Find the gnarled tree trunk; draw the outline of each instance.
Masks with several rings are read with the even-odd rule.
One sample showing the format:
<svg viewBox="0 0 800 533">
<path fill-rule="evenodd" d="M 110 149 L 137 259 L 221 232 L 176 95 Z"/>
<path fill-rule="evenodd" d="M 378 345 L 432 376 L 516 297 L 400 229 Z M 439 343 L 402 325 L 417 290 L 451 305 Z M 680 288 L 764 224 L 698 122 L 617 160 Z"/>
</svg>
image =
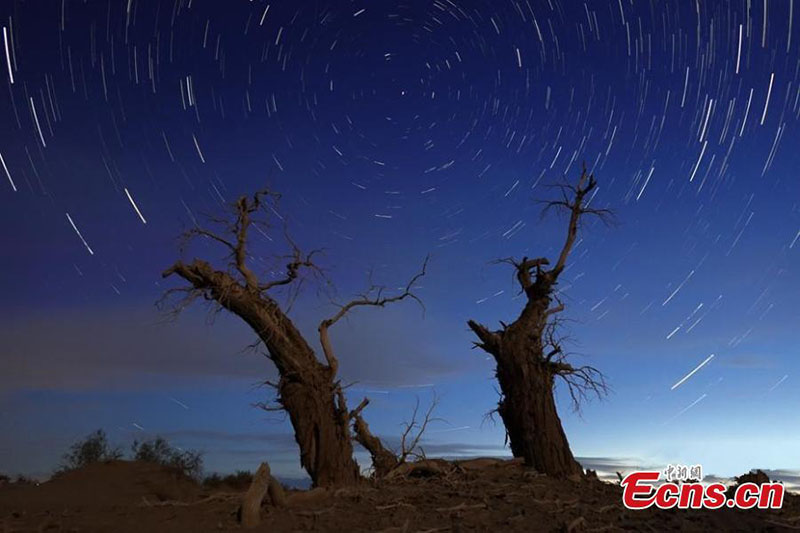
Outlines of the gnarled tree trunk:
<svg viewBox="0 0 800 533">
<path fill-rule="evenodd" d="M 397 467 L 400 463 L 398 457 L 384 446 L 383 442 L 377 437 L 372 434 L 365 420 L 358 413 L 354 418 L 353 426 L 357 442 L 363 446 L 371 454 L 375 477 L 382 478 Z"/>
<path fill-rule="evenodd" d="M 346 407 L 339 402 L 338 385 L 335 381 L 335 370 L 319 361 L 314 352 L 292 322 L 273 299 L 261 292 L 249 290 L 224 271 L 216 271 L 205 261 L 196 260 L 188 264 L 177 262 L 164 275 L 175 273 L 193 284 L 195 289 L 206 291 L 208 296 L 229 311 L 242 318 L 257 334 L 266 347 L 281 376 L 277 385 L 278 401 L 289 415 L 301 454 L 301 464 L 311 477 L 315 486 L 344 485 L 354 483 L 359 477 L 359 469 L 354 457 L 349 427 L 350 417 Z"/>
<path fill-rule="evenodd" d="M 581 467 L 574 458 L 557 412 L 554 397 L 554 373 L 547 365 L 531 357 L 526 340 L 517 340 L 513 325 L 506 330 L 506 335 L 497 355 L 498 361 L 503 360 L 497 366 L 497 377 L 503 397 L 498 406 L 498 412 L 506 428 L 513 456 L 524 458 L 528 465 L 534 467 L 537 471 L 564 478 L 582 472 Z"/>
<path fill-rule="evenodd" d="M 334 317 L 322 321 L 319 327 L 320 341 L 326 362 L 321 362 L 305 339 L 268 291 L 277 287 L 288 286 L 298 279 L 300 268 L 318 270 L 311 260 L 314 251 L 304 257 L 292 242 L 293 254 L 289 259 L 284 278 L 262 283 L 247 264 L 247 235 L 255 214 L 274 212 L 274 206 L 267 203 L 278 196 L 268 191 L 260 191 L 250 197 L 242 196 L 234 206 L 235 219 L 226 227 L 233 239 L 196 227 L 185 234 L 187 238 L 203 236 L 229 249 L 231 262 L 227 269 L 216 269 L 206 261 L 195 259 L 189 263 L 178 261 L 163 273 L 164 278 L 176 274 L 189 283 L 189 287 L 172 290 L 184 292 L 188 303 L 198 296 L 217 303 L 222 307 L 245 321 L 253 330 L 267 349 L 267 355 L 277 368 L 280 378 L 276 386 L 279 406 L 289 414 L 301 455 L 301 463 L 312 479 L 314 486 L 350 485 L 360 480 L 360 470 L 354 458 L 350 425 L 357 413 L 348 411 L 343 390 L 337 378 L 338 363 L 327 330 L 356 306 L 382 306 L 408 298 L 418 300 L 412 291 L 413 284 L 425 273 L 426 261 L 421 272 L 412 278 L 403 293 L 392 297 L 382 296 L 384 288 L 374 286 L 359 298 L 341 306 Z M 376 290 L 377 296 L 370 296 Z"/>
<path fill-rule="evenodd" d="M 514 260 L 508 259 L 501 261 L 514 265 L 517 279 L 526 297 L 525 307 L 514 322 L 500 330 L 492 331 L 471 319 L 468 324 L 480 341 L 476 344 L 494 357 L 496 364 L 496 374 L 502 395 L 497 410 L 504 423 L 513 455 L 524 459 L 526 464 L 548 475 L 561 478 L 582 474 L 582 468 L 574 458 L 557 412 L 554 395 L 555 376 L 564 379 L 576 404 L 589 390 L 599 394 L 605 391 L 605 383 L 601 374 L 591 366 L 574 367 L 564 361 L 564 353 L 554 333 L 556 324 L 553 317 L 565 308 L 556 295 L 555 286 L 575 241 L 580 217 L 585 214 L 605 214 L 602 210 L 589 209 L 584 203 L 585 196 L 596 186 L 593 176 L 587 176 L 585 169 L 577 186 L 564 186 L 564 190 L 573 192 L 575 196 L 551 204 L 569 209 L 571 215 L 566 240 L 556 265 L 551 270 L 544 269 L 550 264 L 546 258 Z M 558 301 L 558 305 L 551 307 L 553 300 Z"/>
</svg>

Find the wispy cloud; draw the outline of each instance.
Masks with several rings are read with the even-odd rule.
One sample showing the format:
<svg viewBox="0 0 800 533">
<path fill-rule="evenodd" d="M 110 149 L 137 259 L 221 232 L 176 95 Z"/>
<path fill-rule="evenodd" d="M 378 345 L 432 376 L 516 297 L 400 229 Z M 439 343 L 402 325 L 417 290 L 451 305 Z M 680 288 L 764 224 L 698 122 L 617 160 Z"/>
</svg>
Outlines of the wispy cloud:
<svg viewBox="0 0 800 533">
<path fill-rule="evenodd" d="M 146 389 L 158 386 L 159 376 L 167 379 L 186 378 L 240 378 L 254 383 L 275 377 L 275 367 L 263 356 L 246 348 L 256 338 L 251 330 L 236 318 L 222 314 L 210 326 L 202 309 L 191 310 L 177 321 L 166 322 L 153 306 L 142 305 L 131 309 L 100 309 L 21 316 L 0 323 L 0 345 L 3 351 L 0 361 L 0 392 L 27 389 L 79 390 L 108 388 L 121 389 Z M 340 358 L 340 377 L 347 381 L 380 382 L 392 386 L 431 382 L 445 375 L 465 371 L 465 366 L 447 363 L 443 350 L 437 350 L 438 336 L 436 326 L 407 311 L 397 313 L 382 309 L 373 313 L 361 313 L 350 322 L 344 321 L 331 334 Z M 299 327 L 308 333 L 308 340 L 315 345 L 316 321 L 299 319 Z M 413 326 L 415 334 L 412 339 L 404 332 Z"/>
</svg>

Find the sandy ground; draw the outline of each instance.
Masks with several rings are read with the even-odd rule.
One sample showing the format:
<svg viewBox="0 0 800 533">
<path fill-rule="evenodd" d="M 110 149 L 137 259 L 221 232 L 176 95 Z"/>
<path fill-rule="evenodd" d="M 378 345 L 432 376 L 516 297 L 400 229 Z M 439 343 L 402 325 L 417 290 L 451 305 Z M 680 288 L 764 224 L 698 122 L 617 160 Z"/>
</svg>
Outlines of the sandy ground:
<svg viewBox="0 0 800 533">
<path fill-rule="evenodd" d="M 788 494 L 781 510 L 663 510 L 628 511 L 621 504 L 621 487 L 595 480 L 557 481 L 536 474 L 511 461 L 478 460 L 462 462 L 445 475 L 403 477 L 379 483 L 365 482 L 362 486 L 332 491 L 290 492 L 288 508 L 276 508 L 264 502 L 261 525 L 251 531 L 358 531 L 387 532 L 558 531 L 785 531 L 800 530 L 800 497 Z M 233 531 L 242 529 L 236 517 L 243 488 L 223 487 L 210 491 L 163 467 L 142 463 L 115 461 L 69 473 L 37 486 L 11 485 L 0 488 L 0 532 L 32 531 L 117 532 L 171 531 L 178 532 Z"/>
</svg>

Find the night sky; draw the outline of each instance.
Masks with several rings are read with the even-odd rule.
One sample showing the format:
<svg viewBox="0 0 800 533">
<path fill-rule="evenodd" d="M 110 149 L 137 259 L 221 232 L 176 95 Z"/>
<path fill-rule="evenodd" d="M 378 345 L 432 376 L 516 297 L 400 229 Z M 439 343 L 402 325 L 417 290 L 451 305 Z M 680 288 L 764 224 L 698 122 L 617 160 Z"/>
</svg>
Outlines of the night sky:
<svg viewBox="0 0 800 533">
<path fill-rule="evenodd" d="M 491 264 L 496 257 L 556 256 L 566 232 L 564 217 L 540 216 L 542 201 L 558 193 L 551 185 L 578 177 L 583 161 L 600 182 L 591 205 L 616 210 L 616 225 L 587 220 L 560 284 L 574 361 L 604 370 L 614 392 L 574 414 L 564 390 L 557 391 L 561 416 L 577 459 L 610 472 L 632 465 L 702 464 L 706 473 L 727 476 L 754 468 L 800 469 L 797 358 L 800 318 L 800 6 L 791 0 L 715 2 L 516 0 L 337 1 L 151 0 L 5 2 L 0 7 L 3 37 L 0 109 L 0 224 L 2 239 L 0 282 L 0 471 L 47 476 L 69 444 L 100 426 L 120 445 L 161 434 L 180 447 L 204 450 L 208 471 L 251 469 L 266 459 L 282 477 L 303 476 L 287 420 L 251 406 L 271 397 L 258 383 L 276 374 L 267 358 L 246 349 L 255 336 L 235 317 L 212 313 L 200 303 L 172 321 L 154 303 L 179 281 L 159 276 L 181 254 L 178 236 L 241 195 L 268 186 L 281 193 L 280 211 L 294 240 L 304 249 L 326 248 L 319 260 L 336 286 L 335 301 L 345 302 L 373 281 L 402 287 L 431 253 L 429 268 L 417 289 L 426 311 L 408 300 L 384 309 L 362 308 L 331 329 L 351 402 L 372 398 L 365 415 L 374 431 L 393 442 L 414 405 L 439 397 L 438 417 L 423 444 L 429 455 L 504 455 L 502 423 L 484 419 L 497 400 L 493 361 L 473 346 L 466 322 L 470 317 L 493 327 L 514 319 L 523 305 L 508 265 Z M 264 279 L 281 275 L 286 245 L 280 225 L 251 237 L 251 262 Z M 334 310 L 328 294 L 309 281 L 290 314 L 316 344 L 316 325 Z M 224 252 L 198 240 L 183 255 L 220 260 Z"/>
</svg>

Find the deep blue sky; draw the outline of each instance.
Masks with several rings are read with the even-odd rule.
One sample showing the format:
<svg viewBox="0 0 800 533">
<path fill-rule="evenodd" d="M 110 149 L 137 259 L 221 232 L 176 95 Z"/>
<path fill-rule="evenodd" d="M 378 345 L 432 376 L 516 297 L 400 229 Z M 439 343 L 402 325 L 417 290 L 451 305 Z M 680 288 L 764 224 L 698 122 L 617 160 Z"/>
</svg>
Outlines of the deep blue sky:
<svg viewBox="0 0 800 533">
<path fill-rule="evenodd" d="M 397 437 L 416 399 L 440 398 L 438 422 L 425 439 L 429 453 L 502 455 L 503 430 L 483 418 L 496 404 L 492 361 L 471 347 L 468 318 L 492 325 L 515 318 L 521 304 L 507 267 L 489 264 L 495 257 L 555 255 L 564 237 L 564 220 L 538 215 L 555 182 L 576 178 L 584 160 L 601 183 L 592 205 L 616 209 L 618 226 L 587 223 L 562 279 L 576 361 L 587 361 L 606 372 L 614 393 L 576 415 L 559 389 L 560 412 L 576 456 L 595 462 L 654 465 L 703 463 L 706 472 L 729 476 L 752 468 L 800 468 L 796 375 L 800 317 L 800 185 L 797 180 L 800 103 L 800 18 L 791 2 L 619 2 L 534 1 L 286 2 L 185 0 L 3 2 L 2 97 L 0 104 L 0 224 L 2 228 L 0 402 L 0 470 L 41 475 L 50 471 L 69 442 L 104 426 L 115 443 L 162 433 L 179 446 L 200 448 L 211 471 L 251 468 L 265 458 L 284 476 L 301 475 L 288 424 L 250 406 L 270 394 L 256 384 L 274 373 L 265 357 L 242 351 L 254 336 L 234 318 L 221 315 L 211 325 L 201 305 L 168 324 L 153 304 L 176 280 L 161 281 L 160 272 L 178 257 L 178 233 L 242 194 L 269 185 L 283 194 L 281 206 L 295 240 L 304 248 L 326 247 L 323 263 L 343 300 L 365 287 L 370 268 L 376 281 L 400 287 L 431 252 L 431 265 L 418 290 L 427 311 L 405 302 L 392 308 L 359 310 L 332 332 L 355 403 L 366 393 L 374 401 L 365 414 L 375 431 Z M 316 324 L 334 308 L 309 285 L 291 314 L 313 341 Z M 285 247 L 277 230 L 270 237 L 254 234 L 251 249 L 262 276 L 276 275 Z M 211 245 L 198 243 L 186 256 L 220 257 Z M 715 357 L 679 386 L 671 387 L 713 353 Z"/>
</svg>

